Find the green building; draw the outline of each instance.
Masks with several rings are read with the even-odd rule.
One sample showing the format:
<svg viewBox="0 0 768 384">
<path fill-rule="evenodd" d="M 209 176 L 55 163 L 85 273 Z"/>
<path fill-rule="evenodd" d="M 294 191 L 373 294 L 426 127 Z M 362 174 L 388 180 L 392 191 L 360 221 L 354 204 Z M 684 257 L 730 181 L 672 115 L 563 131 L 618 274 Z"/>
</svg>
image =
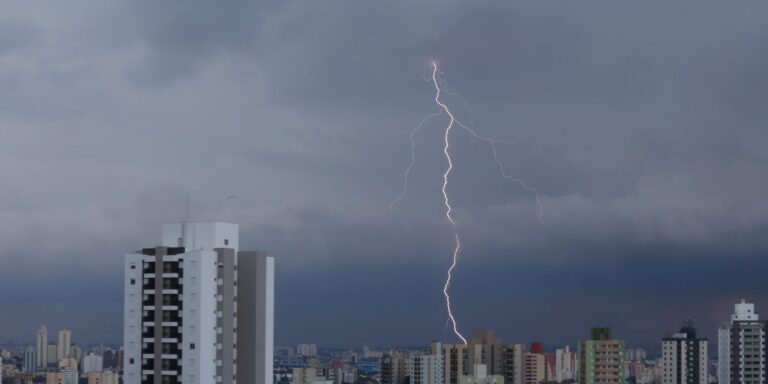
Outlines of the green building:
<svg viewBox="0 0 768 384">
<path fill-rule="evenodd" d="M 624 362 L 625 344 L 623 340 L 617 340 L 612 338 L 610 328 L 604 327 L 591 329 L 591 338 L 588 340 L 580 341 L 578 347 L 579 361 L 578 384 L 624 384 L 625 379 L 624 374 Z"/>
</svg>

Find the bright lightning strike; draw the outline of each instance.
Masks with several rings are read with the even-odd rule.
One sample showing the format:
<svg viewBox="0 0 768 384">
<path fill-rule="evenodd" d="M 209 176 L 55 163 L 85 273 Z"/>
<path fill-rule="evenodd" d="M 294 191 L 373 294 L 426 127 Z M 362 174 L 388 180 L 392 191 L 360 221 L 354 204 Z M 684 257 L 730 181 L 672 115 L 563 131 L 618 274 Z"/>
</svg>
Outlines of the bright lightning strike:
<svg viewBox="0 0 768 384">
<path fill-rule="evenodd" d="M 538 219 L 543 224 L 543 213 L 544 207 L 540 197 L 540 192 L 535 188 L 530 186 L 522 180 L 507 174 L 503 162 L 499 159 L 497 151 L 497 144 L 506 144 L 513 145 L 520 141 L 510 142 L 492 139 L 481 135 L 471 128 L 457 119 L 446 104 L 441 101 L 441 81 L 437 64 L 433 60 L 431 67 L 431 81 L 435 89 L 434 101 L 439 106 L 440 111 L 427 116 L 411 131 L 409 136 L 411 144 L 411 157 L 410 162 L 403 176 L 403 187 L 398 197 L 390 203 L 387 210 L 392 210 L 396 204 L 402 200 L 408 191 L 408 179 L 415 162 L 415 156 L 416 144 L 414 136 L 429 120 L 444 113 L 448 115 L 449 121 L 443 132 L 443 152 L 448 164 L 443 174 L 443 180 L 441 188 L 445 210 L 445 215 L 453 230 L 455 244 L 452 255 L 452 259 L 443 288 L 443 293 L 450 323 L 457 337 L 467 344 L 467 340 L 461 333 L 454 315 L 449 291 L 462 247 L 457 225 L 453 217 L 453 208 L 447 191 L 450 177 L 453 167 L 453 161 L 450 151 L 450 134 L 455 124 L 466 131 L 474 138 L 485 142 L 490 145 L 492 155 L 502 177 L 519 185 L 525 190 L 534 194 L 538 209 Z M 466 101 L 459 95 L 447 90 L 444 92 L 459 97 L 464 103 L 465 107 L 469 113 Z"/>
<path fill-rule="evenodd" d="M 437 65 L 433 60 L 432 65 L 433 69 L 432 74 L 432 79 L 436 92 L 434 100 L 441 108 L 449 116 L 450 120 L 444 132 L 444 146 L 443 151 L 446 157 L 448 164 L 443 176 L 442 192 L 446 209 L 446 217 L 451 224 L 453 229 L 455 240 L 455 245 L 452 257 L 452 262 L 448 271 L 446 280 L 443 288 L 443 292 L 446 302 L 446 306 L 451 323 L 455 334 L 467 345 L 467 340 L 460 332 L 456 321 L 452 311 L 451 300 L 448 290 L 451 284 L 452 275 L 456 267 L 459 254 L 461 247 L 461 243 L 456 224 L 452 216 L 452 207 L 447 192 L 448 183 L 450 174 L 453 168 L 453 162 L 449 152 L 450 143 L 449 138 L 451 130 L 456 120 L 446 104 L 440 102 L 440 89 L 437 79 Z"/>
</svg>

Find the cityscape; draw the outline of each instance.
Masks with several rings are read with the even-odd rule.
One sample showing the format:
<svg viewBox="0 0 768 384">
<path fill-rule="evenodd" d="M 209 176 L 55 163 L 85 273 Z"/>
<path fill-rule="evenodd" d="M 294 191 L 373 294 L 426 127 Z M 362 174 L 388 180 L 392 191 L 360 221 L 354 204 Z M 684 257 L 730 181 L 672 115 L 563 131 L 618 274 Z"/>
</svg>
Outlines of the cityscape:
<svg viewBox="0 0 768 384">
<path fill-rule="evenodd" d="M 480 330 L 464 344 L 435 341 L 422 348 L 394 348 L 324 349 L 313 343 L 276 347 L 274 343 L 274 304 L 275 259 L 262 251 L 239 251 L 239 225 L 225 222 L 182 222 L 162 225 L 160 245 L 125 255 L 124 342 L 119 346 L 81 346 L 74 342 L 71 329 L 62 329 L 50 334 L 46 325 L 36 329 L 34 345 L 3 346 L 0 350 L 0 382 L 17 384 L 222 383 L 339 384 L 591 384 L 611 383 L 650 384 L 761 383 L 766 377 L 768 342 L 768 321 L 761 320 L 754 304 L 743 299 L 735 304 L 730 319 L 725 319 L 711 348 L 709 339 L 699 336 L 694 321 L 684 320 L 679 328 L 660 338 L 658 353 L 630 347 L 607 326 L 593 327 L 577 344 L 545 349 L 541 342 L 511 343 L 497 338 L 492 330 Z"/>
<path fill-rule="evenodd" d="M 0 384 L 768 384 L 768 0 L 416 0 L 228 0 L 0 0 Z"/>
</svg>

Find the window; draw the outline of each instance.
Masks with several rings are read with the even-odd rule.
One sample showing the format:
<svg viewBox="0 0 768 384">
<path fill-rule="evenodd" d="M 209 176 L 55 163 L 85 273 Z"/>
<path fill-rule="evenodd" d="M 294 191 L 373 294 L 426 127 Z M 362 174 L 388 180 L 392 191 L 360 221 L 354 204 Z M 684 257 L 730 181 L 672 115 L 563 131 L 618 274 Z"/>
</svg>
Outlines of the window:
<svg viewBox="0 0 768 384">
<path fill-rule="evenodd" d="M 130 281 L 130 285 L 135 285 L 135 279 L 131 279 Z"/>
<path fill-rule="evenodd" d="M 135 270 L 136 269 L 136 265 L 135 263 L 131 263 L 130 268 L 131 270 Z"/>
<path fill-rule="evenodd" d="M 129 360 L 129 364 L 134 364 L 134 358 L 130 358 Z"/>
<path fill-rule="evenodd" d="M 193 350 L 195 349 L 195 343 L 190 343 L 190 349 Z"/>
<path fill-rule="evenodd" d="M 225 239 L 224 241 L 224 245 L 227 246 L 229 245 L 229 239 Z"/>
</svg>

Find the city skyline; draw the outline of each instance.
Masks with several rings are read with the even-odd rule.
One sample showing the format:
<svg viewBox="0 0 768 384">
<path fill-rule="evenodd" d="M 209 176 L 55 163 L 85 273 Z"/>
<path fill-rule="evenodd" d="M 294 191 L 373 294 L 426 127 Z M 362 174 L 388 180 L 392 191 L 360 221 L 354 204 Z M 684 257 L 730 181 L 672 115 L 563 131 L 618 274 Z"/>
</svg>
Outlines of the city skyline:
<svg viewBox="0 0 768 384">
<path fill-rule="evenodd" d="M 446 326 L 442 289 L 453 236 L 439 198 L 440 171 L 446 166 L 439 146 L 445 116 L 426 124 L 413 138 L 419 145 L 407 196 L 390 212 L 385 208 L 399 193 L 410 155 L 409 134 L 435 107 L 429 76 L 432 59 L 439 63 L 446 88 L 444 101 L 479 133 L 516 144 L 499 146 L 499 157 L 510 172 L 542 191 L 543 224 L 531 194 L 502 180 L 484 144 L 465 135 L 454 141 L 457 161 L 450 192 L 463 247 L 451 290 L 456 317 L 462 330 L 493 329 L 503 340 L 574 346 L 592 326 L 607 325 L 629 345 L 648 347 L 687 318 L 695 320 L 699 334 L 713 341 L 735 302 L 744 297 L 767 312 L 768 192 L 765 122 L 767 3 L 727 3 L 705 0 L 551 4 L 538 1 L 472 3 L 430 0 L 416 4 L 311 2 L 290 6 L 280 2 L 214 4 L 170 3 L 163 7 L 143 0 L 132 2 L 71 3 L 11 1 L 3 5 L 0 26 L 0 292 L 0 338 L 30 343 L 40 325 L 48 325 L 50 339 L 67 327 L 78 344 L 119 343 L 122 335 L 122 255 L 140 245 L 157 243 L 155 228 L 165 222 L 219 220 L 241 224 L 242 249 L 261 249 L 276 257 L 275 304 L 275 344 L 289 345 L 309 341 L 328 347 L 425 345 L 434 339 L 450 344 L 458 342 Z"/>
</svg>

